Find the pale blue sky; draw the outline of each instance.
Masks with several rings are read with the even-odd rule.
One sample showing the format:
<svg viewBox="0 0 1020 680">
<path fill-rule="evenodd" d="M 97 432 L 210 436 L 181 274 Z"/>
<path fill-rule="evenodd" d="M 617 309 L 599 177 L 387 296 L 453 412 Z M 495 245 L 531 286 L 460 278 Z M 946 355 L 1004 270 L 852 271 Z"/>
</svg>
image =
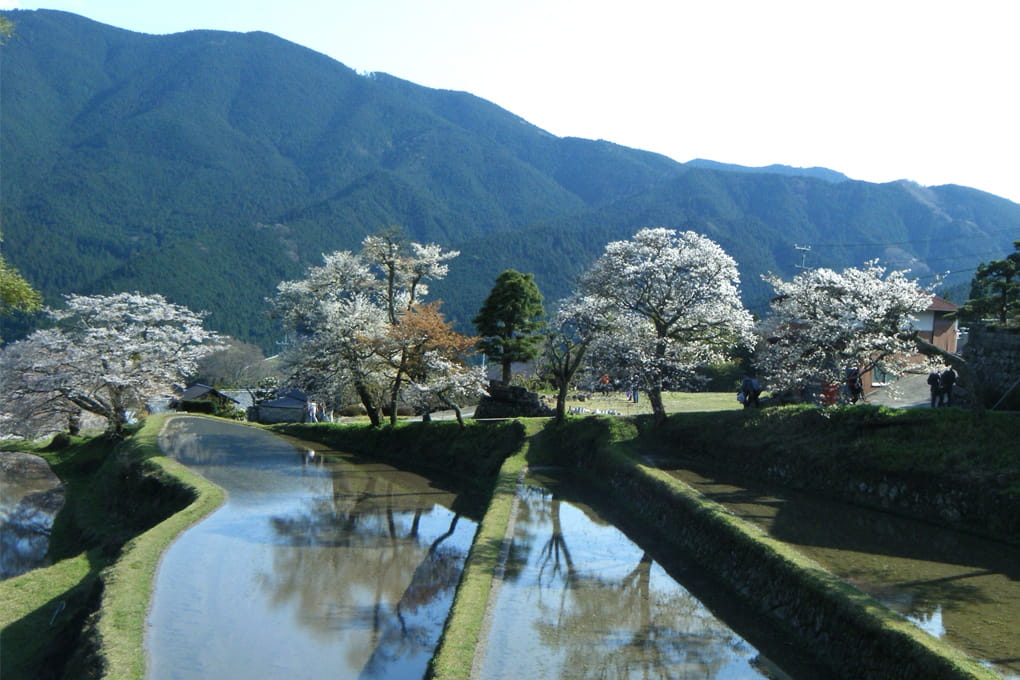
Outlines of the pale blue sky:
<svg viewBox="0 0 1020 680">
<path fill-rule="evenodd" d="M 290 0 L 286 2 L 205 0 L 57 0 L 41 5 L 22 0 L 0 0 L 0 8 L 62 9 L 122 28 L 151 33 L 168 33 L 197 28 L 271 32 L 331 56 L 359 71 L 382 71 L 426 86 L 467 91 L 492 101 L 556 135 L 601 139 L 662 153 L 683 162 L 698 157 L 753 166 L 780 163 L 797 166 L 825 166 L 871 182 L 907 178 L 925 185 L 953 183 L 976 187 L 1020 202 L 1020 105 L 1017 100 L 1020 41 L 1016 36 L 1018 5 L 1014 0 L 768 0 L 615 0 Z"/>
</svg>

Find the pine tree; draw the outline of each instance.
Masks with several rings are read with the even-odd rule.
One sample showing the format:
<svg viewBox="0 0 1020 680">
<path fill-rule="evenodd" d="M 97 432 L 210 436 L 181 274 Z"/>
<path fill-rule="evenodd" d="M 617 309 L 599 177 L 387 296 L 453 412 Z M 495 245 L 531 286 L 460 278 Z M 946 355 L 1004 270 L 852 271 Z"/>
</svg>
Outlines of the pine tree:
<svg viewBox="0 0 1020 680">
<path fill-rule="evenodd" d="M 479 349 L 492 360 L 500 363 L 502 367 L 501 381 L 505 385 L 509 384 L 511 376 L 511 363 L 531 360 L 540 353 L 545 311 L 542 303 L 543 299 L 534 281 L 533 274 L 523 274 L 514 270 L 506 270 L 497 277 L 495 284 L 473 322 L 482 338 L 478 344 Z"/>
<path fill-rule="evenodd" d="M 971 285 L 970 298 L 963 307 L 964 316 L 975 319 L 996 316 L 1001 324 L 1006 324 L 1012 319 L 1020 317 L 1020 239 L 1014 242 L 1015 251 L 1001 260 L 993 260 L 979 266 Z"/>
</svg>

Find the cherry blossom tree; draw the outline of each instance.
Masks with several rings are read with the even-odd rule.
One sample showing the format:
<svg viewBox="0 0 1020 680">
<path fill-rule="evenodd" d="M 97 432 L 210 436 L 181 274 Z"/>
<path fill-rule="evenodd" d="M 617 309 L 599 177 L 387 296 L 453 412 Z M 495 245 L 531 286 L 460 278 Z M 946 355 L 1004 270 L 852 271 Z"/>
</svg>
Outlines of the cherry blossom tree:
<svg viewBox="0 0 1020 680">
<path fill-rule="evenodd" d="M 840 272 L 825 268 L 808 270 L 787 281 L 772 275 L 762 277 L 775 288 L 776 296 L 772 302 L 772 315 L 761 324 L 760 332 L 764 339 L 756 355 L 756 364 L 772 391 L 793 390 L 799 392 L 808 387 L 842 383 L 850 369 L 857 369 L 862 374 L 880 363 L 887 372 L 896 374 L 905 367 L 906 357 L 916 348 L 912 326 L 918 316 L 931 302 L 932 293 L 906 277 L 903 271 L 888 272 L 874 261 L 861 268 L 848 268 Z"/>
<path fill-rule="evenodd" d="M 692 377 L 698 368 L 722 358 L 736 346 L 750 342 L 752 320 L 739 298 L 739 275 L 734 260 L 715 242 L 692 231 L 679 232 L 664 228 L 641 229 L 631 240 L 608 243 L 604 253 L 583 276 L 580 283 L 580 294 L 603 300 L 616 316 L 612 332 L 605 335 L 603 346 L 605 360 L 626 362 L 643 388 L 647 390 L 656 420 L 666 419 L 661 393 L 667 386 L 681 384 Z"/>
<path fill-rule="evenodd" d="M 488 382 L 485 370 L 480 367 L 471 367 L 458 360 L 446 356 L 444 352 L 437 350 L 430 350 L 423 355 L 421 360 L 422 372 L 410 380 L 404 387 L 407 399 L 420 405 L 426 413 L 436 407 L 452 409 L 461 428 L 465 426 L 462 410 L 465 404 L 476 401 L 487 394 L 486 387 Z"/>
<path fill-rule="evenodd" d="M 445 251 L 433 244 L 405 243 L 391 232 L 365 238 L 361 253 L 340 251 L 324 255 L 324 265 L 309 268 L 304 279 L 280 283 L 272 304 L 293 338 L 286 356 L 293 377 L 301 384 L 321 394 L 341 394 L 350 388 L 356 393 L 374 425 L 381 424 L 383 404 L 390 405 L 391 422 L 396 422 L 398 398 L 415 360 L 415 352 L 421 354 L 420 339 L 414 333 L 401 334 L 401 323 L 427 293 L 427 281 L 444 278 L 448 271 L 447 261 L 457 255 L 457 251 Z"/>
<path fill-rule="evenodd" d="M 73 406 L 106 418 L 108 436 L 121 437 L 130 411 L 143 409 L 148 399 L 169 394 L 191 375 L 202 357 L 221 348 L 219 335 L 202 328 L 203 315 L 169 302 L 159 295 L 142 295 L 138 293 L 121 293 L 109 296 L 67 296 L 65 308 L 45 310 L 56 323 L 54 328 L 38 331 L 5 349 L 3 367 L 8 405 L 28 404 L 72 414 Z"/>
<path fill-rule="evenodd" d="M 561 422 L 565 416 L 565 405 L 570 385 L 578 371 L 584 364 L 590 348 L 597 342 L 600 336 L 612 330 L 614 318 L 613 310 L 605 298 L 581 296 L 575 293 L 561 303 L 549 325 L 549 330 L 544 347 L 543 359 L 546 372 L 550 375 L 557 389 L 556 420 Z"/>
</svg>

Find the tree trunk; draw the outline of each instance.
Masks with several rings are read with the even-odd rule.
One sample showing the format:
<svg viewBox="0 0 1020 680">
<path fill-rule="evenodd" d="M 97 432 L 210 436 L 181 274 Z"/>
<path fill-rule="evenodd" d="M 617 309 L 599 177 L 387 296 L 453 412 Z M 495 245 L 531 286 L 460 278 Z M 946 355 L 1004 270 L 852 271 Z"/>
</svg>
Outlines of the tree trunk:
<svg viewBox="0 0 1020 680">
<path fill-rule="evenodd" d="M 122 440 L 124 437 L 124 430 L 126 422 L 126 415 L 121 409 L 113 409 L 112 414 L 107 416 L 108 420 L 107 428 L 105 434 L 107 438 L 115 440 Z"/>
<path fill-rule="evenodd" d="M 502 377 L 501 381 L 504 386 L 509 386 L 511 379 L 511 360 L 505 357 L 502 361 Z"/>
<path fill-rule="evenodd" d="M 355 388 L 363 405 L 365 408 L 371 423 L 372 427 L 378 427 L 382 424 L 379 412 L 372 400 L 365 385 L 360 381 L 355 381 Z"/>
<path fill-rule="evenodd" d="M 665 423 L 667 418 L 662 398 L 662 391 L 660 386 L 656 385 L 647 390 L 649 400 L 651 404 L 655 422 L 660 424 Z"/>
<path fill-rule="evenodd" d="M 566 381 L 562 381 L 558 387 L 556 402 L 556 410 L 555 421 L 558 423 L 563 422 L 565 418 L 565 404 L 569 390 L 569 383 Z"/>
</svg>

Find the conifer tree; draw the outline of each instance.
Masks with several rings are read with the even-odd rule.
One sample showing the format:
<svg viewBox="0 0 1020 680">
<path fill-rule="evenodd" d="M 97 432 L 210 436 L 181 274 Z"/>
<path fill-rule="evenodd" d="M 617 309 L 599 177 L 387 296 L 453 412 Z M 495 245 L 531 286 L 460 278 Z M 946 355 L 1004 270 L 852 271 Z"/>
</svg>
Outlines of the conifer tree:
<svg viewBox="0 0 1020 680">
<path fill-rule="evenodd" d="M 473 322 L 481 338 L 477 346 L 488 357 L 502 365 L 501 382 L 506 386 L 511 381 L 511 363 L 529 361 L 537 356 L 541 349 L 544 310 L 542 297 L 534 281 L 533 274 L 525 274 L 512 270 L 506 270 L 497 277 L 495 284 Z"/>
<path fill-rule="evenodd" d="M 1020 318 L 1020 239 L 1013 243 L 1016 250 L 1001 260 L 993 260 L 978 267 L 971 285 L 970 298 L 964 305 L 963 312 L 968 318 L 978 319 L 995 316 L 1002 325 L 1013 319 Z"/>
</svg>

